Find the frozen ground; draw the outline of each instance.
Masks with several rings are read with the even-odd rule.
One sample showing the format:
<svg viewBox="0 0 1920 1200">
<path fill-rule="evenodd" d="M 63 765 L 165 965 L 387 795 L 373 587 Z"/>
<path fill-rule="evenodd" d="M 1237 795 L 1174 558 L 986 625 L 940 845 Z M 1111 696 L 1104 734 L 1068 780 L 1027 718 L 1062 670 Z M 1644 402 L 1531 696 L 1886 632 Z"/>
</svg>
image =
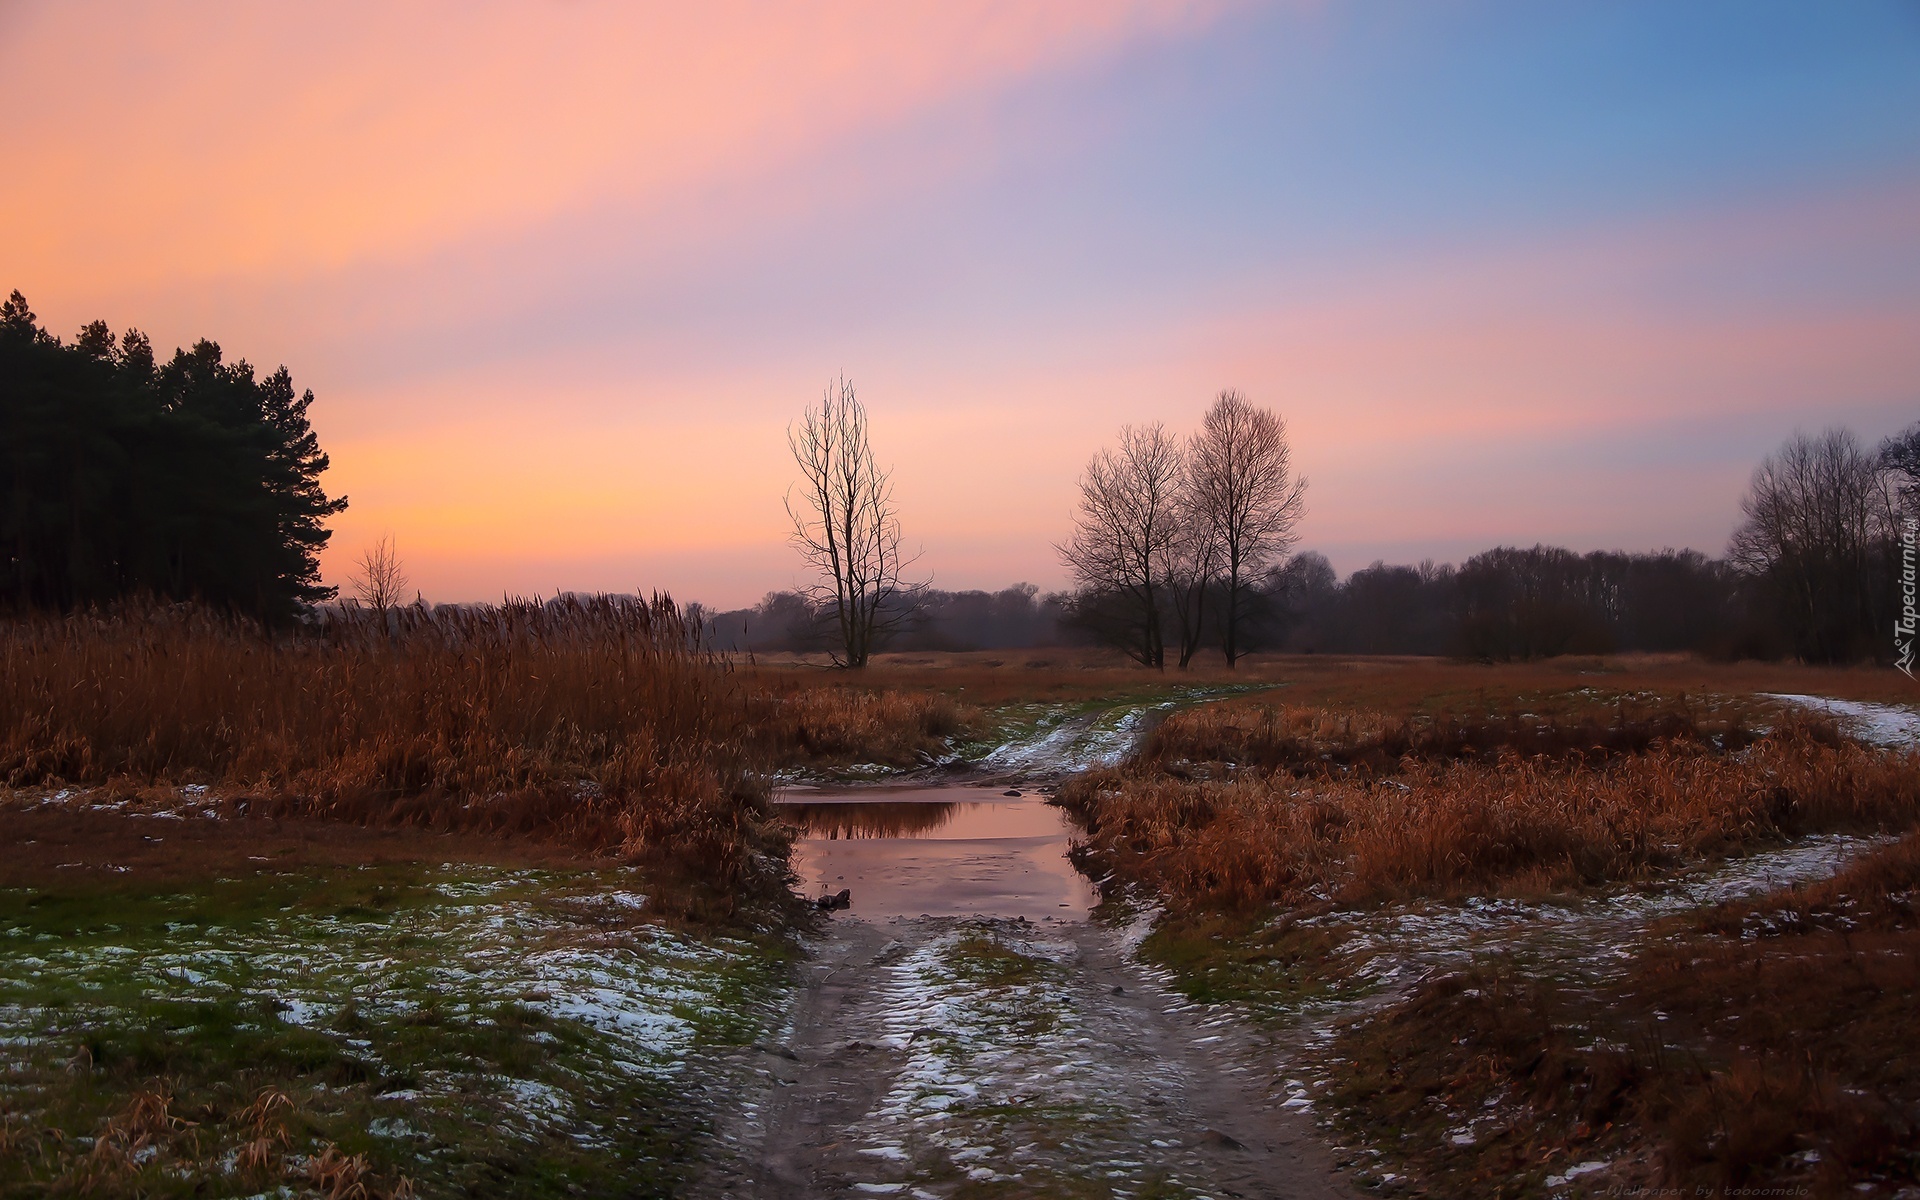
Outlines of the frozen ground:
<svg viewBox="0 0 1920 1200">
<path fill-rule="evenodd" d="M 757 946 L 723 939 L 698 941 L 641 922 L 629 872 L 532 872 L 450 865 L 400 881 L 378 871 L 223 880 L 189 895 L 135 895 L 97 907 L 76 899 L 71 914 L 28 897 L 0 919 L 0 1051 L 15 1080 L 0 1087 L 0 1108 L 34 1108 L 32 1064 L 98 1037 L 143 1036 L 190 1048 L 198 1028 L 217 1039 L 195 1053 L 220 1054 L 222 1022 L 303 1030 L 365 1082 L 346 1085 L 379 1115 L 370 1132 L 426 1142 L 425 1128 L 479 1129 L 531 1144 L 557 1137 L 585 1146 L 639 1143 L 637 1097 L 671 1098 L 688 1113 L 705 1109 L 726 1078 L 702 1065 L 713 1048 L 751 1039 L 769 1013 L 782 1008 L 782 970 Z"/>
<path fill-rule="evenodd" d="M 1034 731 L 1002 745 L 977 760 L 976 767 L 990 777 L 1014 780 L 1051 779 L 1091 766 L 1113 765 L 1122 759 L 1155 718 L 1174 708 L 1174 701 L 1151 705 L 1121 706 L 1074 715 L 1048 714 Z"/>
<path fill-rule="evenodd" d="M 1090 767 L 1117 765 L 1159 721 L 1178 706 L 1263 689 L 1268 685 L 1178 687 L 1156 701 L 1113 705 L 1077 712 L 1055 705 L 1031 705 L 1005 711 L 1023 731 L 973 759 L 971 765 L 989 778 L 1010 781 L 1050 781 Z"/>
<path fill-rule="evenodd" d="M 1263 1036 L 1228 1012 L 1206 1012 L 1161 987 L 1128 953 L 1129 933 L 1084 921 L 1045 927 L 1007 919 L 923 919 L 883 922 L 839 920 L 815 948 L 786 1030 L 763 1054 L 763 1095 L 728 1132 L 740 1157 L 707 1181 L 706 1194 L 729 1197 L 806 1197 L 835 1193 L 903 1196 L 1344 1197 L 1311 1126 L 1291 1111 L 1265 1065 L 1275 1057 Z"/>
<path fill-rule="evenodd" d="M 1313 1125 L 1315 1098 L 1340 1065 L 1326 1050 L 1335 1022 L 1385 1007 L 1421 981 L 1493 956 L 1576 986 L 1601 982 L 1624 970 L 1658 918 L 1828 875 L 1879 840 L 1820 836 L 1751 856 L 1692 868 L 1659 883 L 1551 902 L 1488 898 L 1325 913 L 1309 920 L 1336 934 L 1335 987 L 1280 992 L 1260 1007 L 1196 1004 L 1181 998 L 1179 979 L 1143 959 L 1138 949 L 1152 919 L 1123 930 L 1093 922 L 1030 923 L 997 918 L 837 919 L 813 949 L 786 1028 L 759 1054 L 762 1094 L 724 1133 L 738 1156 L 707 1182 L 712 1196 L 790 1197 L 832 1193 L 941 1197 L 988 1195 L 1205 1196 L 1351 1195 Z M 1116 761 L 1156 710 L 1137 707 L 1057 721 L 984 757 L 980 766 L 1012 778 L 1057 775 L 1090 761 Z M 1356 1150 L 1360 1183 L 1391 1182 Z M 1903 729 L 1885 709 L 1870 727 L 1876 738 Z"/>
<path fill-rule="evenodd" d="M 1905 707 L 1806 695 L 1763 693 L 1761 697 L 1819 712 L 1834 718 L 1850 734 L 1870 744 L 1897 749 L 1920 749 L 1920 713 Z"/>
<path fill-rule="evenodd" d="M 1660 918 L 1831 876 L 1852 860 L 1891 839 L 1830 835 L 1813 837 L 1776 849 L 1690 869 L 1658 883 L 1551 902 L 1472 897 L 1456 903 L 1429 902 L 1366 910 L 1337 910 L 1300 921 L 1299 925 L 1327 927 L 1340 932 L 1340 956 L 1350 964 L 1360 985 L 1339 998 L 1311 1000 L 1274 1014 L 1296 1023 L 1311 1040 L 1326 1037 L 1338 1019 L 1391 1001 L 1422 980 L 1465 967 L 1492 953 L 1526 965 L 1532 973 L 1583 986 L 1604 982 L 1624 971 L 1642 945 L 1649 926 Z"/>
<path fill-rule="evenodd" d="M 1558 903 L 1493 899 L 1324 913 L 1309 920 L 1338 932 L 1348 986 L 1258 1010 L 1185 1001 L 1173 978 L 1139 957 L 1146 923 L 1122 929 L 1083 920 L 1037 923 L 996 916 L 869 920 L 838 916 L 822 929 L 793 983 L 759 945 L 685 937 L 640 921 L 632 876 L 466 868 L 435 870 L 394 903 L 312 904 L 289 876 L 283 900 L 233 921 L 191 896 L 150 898 L 144 918 L 97 915 L 69 935 L 28 919 L 0 924 L 0 1058 L 17 1059 L 70 1046 L 77 1030 L 141 1022 L 156 1005 L 221 1006 L 338 1041 L 368 1066 L 380 1137 L 415 1139 L 435 1124 L 481 1125 L 511 1139 L 563 1138 L 591 1148 L 633 1140 L 637 1119 L 621 1107 L 635 1083 L 694 1112 L 709 1168 L 698 1193 L 711 1197 L 801 1197 L 829 1193 L 937 1197 L 1010 1196 L 1350 1196 L 1312 1124 L 1315 1095 L 1339 1064 L 1323 1050 L 1334 1022 L 1390 1002 L 1420 981 L 1494 954 L 1577 985 L 1621 971 L 1658 917 L 1832 873 L 1873 840 L 1829 836 L 1686 872 L 1667 882 Z M 1170 702 L 1054 717 L 981 759 L 982 770 L 1009 780 L 1044 779 L 1121 756 Z M 506 1063 L 454 1056 L 427 1069 L 402 1060 L 405 1031 L 425 1021 L 484 1030 L 524 1012 L 538 1013 L 544 1053 Z M 1877 744 L 1920 745 L 1920 714 L 1889 706 L 1782 695 L 1770 698 L 1831 713 Z M 0 1099 L 18 1101 L 19 1083 L 4 1081 Z"/>
</svg>

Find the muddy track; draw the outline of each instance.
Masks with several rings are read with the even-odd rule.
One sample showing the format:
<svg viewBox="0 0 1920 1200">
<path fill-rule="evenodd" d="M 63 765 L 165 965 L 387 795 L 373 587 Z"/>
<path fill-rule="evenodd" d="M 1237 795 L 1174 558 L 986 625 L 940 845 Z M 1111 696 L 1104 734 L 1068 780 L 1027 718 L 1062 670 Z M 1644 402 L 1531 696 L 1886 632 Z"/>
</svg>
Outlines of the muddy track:
<svg viewBox="0 0 1920 1200">
<path fill-rule="evenodd" d="M 1171 996 L 1132 963 L 1123 933 L 1090 921 L 1042 925 L 995 919 L 915 919 L 876 923 L 842 916 L 813 945 L 783 1037 L 754 1051 L 756 1082 L 720 1132 L 729 1152 L 702 1186 L 706 1196 L 786 1198 L 826 1195 L 1348 1197 L 1310 1121 L 1298 1113 L 1300 1089 L 1274 1070 L 1287 1055 L 1242 1023 Z"/>
</svg>

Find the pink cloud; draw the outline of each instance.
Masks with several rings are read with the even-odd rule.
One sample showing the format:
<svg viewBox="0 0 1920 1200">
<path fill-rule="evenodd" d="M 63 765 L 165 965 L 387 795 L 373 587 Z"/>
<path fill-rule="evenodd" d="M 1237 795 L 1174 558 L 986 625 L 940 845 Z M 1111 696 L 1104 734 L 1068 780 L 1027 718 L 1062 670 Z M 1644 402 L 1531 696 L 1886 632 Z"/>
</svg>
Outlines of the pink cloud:
<svg viewBox="0 0 1920 1200">
<path fill-rule="evenodd" d="M 0 134 L 12 182 L 0 200 L 0 221 L 35 234 L 9 266 L 27 280 L 54 281 L 81 293 L 265 274 L 286 277 L 364 261 L 414 258 L 481 233 L 495 236 L 597 205 L 617 202 L 642 222 L 651 208 L 777 161 L 801 158 L 828 141 L 899 119 L 957 93 L 993 89 L 1030 73 L 1207 22 L 1212 7 L 1167 2 L 909 5 L 846 0 L 827 4 L 401 6 L 367 3 L 295 9 L 249 5 L 47 6 L 18 13 L 0 59 L 14 95 L 32 98 Z"/>
</svg>

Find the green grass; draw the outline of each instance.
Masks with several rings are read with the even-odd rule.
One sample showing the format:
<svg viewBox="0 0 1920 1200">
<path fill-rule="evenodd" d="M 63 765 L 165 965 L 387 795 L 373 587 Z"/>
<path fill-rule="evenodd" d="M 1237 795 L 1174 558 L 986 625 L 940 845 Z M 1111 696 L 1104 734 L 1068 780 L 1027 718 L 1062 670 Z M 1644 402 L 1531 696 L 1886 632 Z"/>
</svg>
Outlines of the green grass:
<svg viewBox="0 0 1920 1200">
<path fill-rule="evenodd" d="M 783 940 L 684 936 L 640 922 L 630 873 L 393 868 L 255 875 L 169 891 L 0 891 L 0 1185 L 0 1196 L 42 1196 L 95 1187 L 151 1195 L 252 1195 L 283 1181 L 299 1183 L 319 1155 L 362 1159 L 359 1178 L 378 1196 L 407 1184 L 424 1195 L 674 1194 L 698 1159 L 708 1119 L 683 1067 L 707 1049 L 750 1044 L 783 985 L 790 946 Z M 266 1128 L 250 1109 L 263 1096 L 285 1096 Z M 250 1168 L 237 1156 L 265 1137 L 269 1162 Z"/>
<path fill-rule="evenodd" d="M 1284 1023 L 1297 1019 L 1305 1006 L 1317 1001 L 1353 999 L 1366 994 L 1375 986 L 1357 974 L 1365 958 L 1338 953 L 1344 931 L 1340 926 L 1295 924 L 1239 915 L 1203 914 L 1162 920 L 1140 946 L 1143 957 L 1171 972 L 1175 989 L 1192 1001 L 1209 1004 L 1230 1003 L 1265 1021 Z"/>
</svg>

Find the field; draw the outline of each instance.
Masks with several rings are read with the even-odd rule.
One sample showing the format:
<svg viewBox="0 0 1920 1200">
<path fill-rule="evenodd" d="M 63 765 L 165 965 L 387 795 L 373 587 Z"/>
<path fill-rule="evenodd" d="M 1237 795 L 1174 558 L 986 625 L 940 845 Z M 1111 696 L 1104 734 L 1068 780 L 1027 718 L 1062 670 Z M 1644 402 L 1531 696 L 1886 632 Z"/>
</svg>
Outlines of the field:
<svg viewBox="0 0 1920 1200">
<path fill-rule="evenodd" d="M 1920 765 L 1778 695 L 1903 705 L 1912 686 L 1893 672 L 1636 657 L 1489 666 L 1418 660 L 1255 657 L 1236 671 L 1153 674 L 1084 650 L 888 655 L 857 675 L 798 658 L 729 662 L 702 652 L 671 606 L 576 603 L 336 627 L 315 638 L 273 638 L 181 609 L 14 625 L 0 651 L 0 1057 L 0 1195 L 675 1194 L 752 1174 L 778 1136 L 778 1072 L 814 1067 L 802 1035 L 809 961 L 841 961 L 882 1047 L 861 1070 L 892 1107 L 847 1119 L 878 1138 L 877 1159 L 839 1150 L 847 1180 L 940 1145 L 936 1194 L 1008 1195 L 1080 1179 L 1073 1156 L 1122 1156 L 1133 1109 L 1110 1099 L 1156 1075 L 1101 1040 L 1144 1020 L 1159 987 L 1217 1028 L 1248 1030 L 1280 1111 L 1309 1116 L 1353 1182 L 1407 1194 L 1579 1196 L 1621 1188 L 1807 1188 L 1807 1194 L 1891 1194 L 1920 1184 L 1920 1079 L 1887 1046 L 1920 1043 L 1914 896 Z M 767 797 L 782 780 L 1051 779 L 1082 830 L 1077 859 L 1108 896 L 1102 919 L 1067 937 L 990 921 L 856 936 L 820 923 L 784 887 L 790 831 Z M 1152 1167 L 1169 1195 L 1235 1176 L 1225 1134 Z M 968 1146 L 1023 1164 L 1025 1184 L 968 1175 Z M 854 1035 L 821 1015 L 819 1053 L 841 1055 Z M 1192 1046 L 1163 1051 L 1197 1079 L 1211 1060 Z M 1034 1092 L 1029 1069 L 1086 1092 Z"/>
<path fill-rule="evenodd" d="M 1188 709 L 1169 717 L 1126 764 L 1077 776 L 1060 793 L 1088 829 L 1081 855 L 1120 907 L 1150 905 L 1164 914 L 1143 949 L 1194 999 L 1229 1005 L 1290 1031 L 1293 1104 L 1317 1113 L 1375 1187 L 1441 1195 L 1578 1195 L 1679 1187 L 1687 1194 L 1892 1194 L 1918 1182 L 1920 1079 L 1879 1050 L 1920 1040 L 1920 930 L 1913 907 L 1920 755 L 1861 744 L 1826 720 L 1733 688 L 1887 696 L 1871 678 L 1621 664 L 1604 688 L 1541 668 L 1486 673 L 1471 687 L 1455 668 L 1410 669 L 1399 684 L 1347 679 Z M 1374 710 L 1324 705 L 1359 693 L 1381 702 Z"/>
</svg>

